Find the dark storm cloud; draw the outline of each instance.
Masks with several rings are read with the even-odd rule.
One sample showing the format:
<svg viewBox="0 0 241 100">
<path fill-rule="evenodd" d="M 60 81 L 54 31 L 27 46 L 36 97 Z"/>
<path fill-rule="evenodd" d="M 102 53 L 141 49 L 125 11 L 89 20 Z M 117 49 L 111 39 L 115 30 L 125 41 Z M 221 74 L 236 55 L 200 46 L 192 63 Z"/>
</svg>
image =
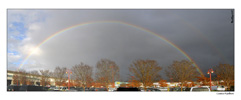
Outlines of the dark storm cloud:
<svg viewBox="0 0 241 100">
<path fill-rule="evenodd" d="M 188 39 L 183 38 L 185 39 L 179 40 L 182 38 L 172 40 L 177 41 L 179 42 L 174 42 L 178 45 L 192 57 L 199 65 L 204 72 L 206 71 L 205 69 L 218 65 L 218 63 L 226 63 L 233 64 L 234 59 L 234 48 L 234 40 L 233 23 L 230 23 L 231 19 L 231 10 L 191 10 L 181 11 L 179 10 L 175 13 L 178 15 L 189 25 L 193 28 L 194 28 L 192 33 L 191 31 L 188 35 L 182 35 Z M 195 34 L 195 38 L 190 38 L 189 35 L 192 35 Z M 205 59 L 209 59 L 207 60 L 205 62 Z"/>
<path fill-rule="evenodd" d="M 204 73 L 210 66 L 216 66 L 225 59 L 227 63 L 232 64 L 234 60 L 233 57 L 233 42 L 234 36 L 232 23 L 230 23 L 231 19 L 231 10 L 150 10 L 102 10 L 49 10 L 41 11 L 42 16 L 46 16 L 45 20 L 39 21 L 38 22 L 26 21 L 28 30 L 26 33 L 27 38 L 22 41 L 21 44 L 13 41 L 8 41 L 8 45 L 16 44 L 21 55 L 20 59 L 26 57 L 26 49 L 38 44 L 42 41 L 56 32 L 67 27 L 81 23 L 110 20 L 121 21 L 139 26 L 150 30 L 166 38 L 175 44 L 188 54 L 199 66 Z M 129 73 L 128 68 L 133 61 L 140 59 L 153 59 L 158 61 L 159 65 L 165 69 L 168 66 L 172 64 L 173 60 L 178 60 L 187 59 L 175 48 L 174 48 L 156 36 L 143 30 L 133 28 L 126 25 L 115 23 L 98 24 L 92 24 L 70 30 L 53 38 L 40 47 L 38 52 L 30 57 L 29 64 L 27 64 L 22 68 L 33 69 L 37 69 L 39 65 L 43 69 L 52 69 L 57 66 L 67 67 L 71 67 L 76 64 L 83 62 L 92 66 L 95 67 L 97 61 L 103 58 L 111 59 L 119 65 L 121 77 L 126 81 Z M 13 13 L 19 13 L 25 15 L 33 15 L 32 12 L 38 13 L 34 11 L 26 12 L 22 11 Z M 10 20 L 14 21 L 19 19 L 14 19 L 13 15 L 9 14 Z M 18 58 L 14 55 L 13 59 Z M 162 73 L 165 79 L 164 71 Z"/>
</svg>

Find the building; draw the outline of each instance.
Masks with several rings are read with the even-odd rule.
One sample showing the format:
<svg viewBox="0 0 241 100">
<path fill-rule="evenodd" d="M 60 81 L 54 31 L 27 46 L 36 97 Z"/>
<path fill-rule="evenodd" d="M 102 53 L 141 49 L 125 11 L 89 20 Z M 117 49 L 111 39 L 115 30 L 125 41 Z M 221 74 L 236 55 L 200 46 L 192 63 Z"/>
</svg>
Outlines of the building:
<svg viewBox="0 0 241 100">
<path fill-rule="evenodd" d="M 41 75 L 28 74 L 20 72 L 14 71 L 9 71 L 8 69 L 7 74 L 7 86 L 12 85 L 23 85 L 22 83 L 23 80 L 27 82 L 26 83 L 28 86 L 29 84 L 33 85 L 42 86 L 41 81 L 43 78 L 43 76 Z M 51 77 L 45 77 L 49 82 L 49 84 L 55 86 L 55 78 Z"/>
</svg>

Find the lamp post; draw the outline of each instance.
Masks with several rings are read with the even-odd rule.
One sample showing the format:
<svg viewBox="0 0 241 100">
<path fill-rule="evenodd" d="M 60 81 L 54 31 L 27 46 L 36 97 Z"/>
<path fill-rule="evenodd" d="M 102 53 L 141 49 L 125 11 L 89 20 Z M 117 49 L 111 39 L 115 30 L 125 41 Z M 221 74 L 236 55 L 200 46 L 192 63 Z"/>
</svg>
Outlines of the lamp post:
<svg viewBox="0 0 241 100">
<path fill-rule="evenodd" d="M 68 69 L 66 72 L 67 75 L 68 73 L 68 90 L 70 90 L 70 74 L 72 74 L 72 71 Z"/>
<path fill-rule="evenodd" d="M 207 73 L 208 74 L 210 75 L 210 90 L 212 90 L 211 85 L 211 74 L 214 73 L 213 69 L 210 68 Z"/>
</svg>

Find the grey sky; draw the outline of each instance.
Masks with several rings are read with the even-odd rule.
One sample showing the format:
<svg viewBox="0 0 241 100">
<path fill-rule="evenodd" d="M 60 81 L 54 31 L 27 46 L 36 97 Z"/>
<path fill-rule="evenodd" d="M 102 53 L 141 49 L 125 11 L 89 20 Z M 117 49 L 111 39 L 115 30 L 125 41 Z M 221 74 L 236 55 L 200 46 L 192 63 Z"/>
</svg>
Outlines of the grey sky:
<svg viewBox="0 0 241 100">
<path fill-rule="evenodd" d="M 184 51 L 196 62 L 203 72 L 205 74 L 208 68 L 210 68 L 224 62 L 233 65 L 234 59 L 234 25 L 231 21 L 231 9 L 191 10 L 170 10 L 166 9 L 152 10 L 151 9 L 147 10 L 109 10 L 87 10 L 81 9 L 83 10 L 8 10 L 8 70 L 16 70 L 18 67 L 20 62 L 25 58 L 32 48 L 36 46 L 48 37 L 62 29 L 78 24 L 82 23 L 98 21 L 119 21 L 128 23 L 148 29 L 166 38 L 182 49 Z M 116 23 L 96 23 L 73 29 L 63 33 L 53 38 L 40 47 L 37 52 L 30 57 L 27 63 L 21 68 L 26 70 L 45 69 L 53 70 L 56 66 L 67 67 L 69 68 L 76 64 L 82 62 L 91 66 L 95 67 L 96 63 L 102 58 L 106 58 L 115 61 L 120 68 L 120 73 L 123 80 L 127 80 L 128 68 L 132 62 L 138 59 L 150 59 L 157 60 L 160 66 L 161 66 L 165 69 L 169 65 L 175 60 L 187 59 L 177 50 L 156 36 L 142 30 Z M 15 27 L 20 27 L 25 30 L 18 29 Z"/>
</svg>

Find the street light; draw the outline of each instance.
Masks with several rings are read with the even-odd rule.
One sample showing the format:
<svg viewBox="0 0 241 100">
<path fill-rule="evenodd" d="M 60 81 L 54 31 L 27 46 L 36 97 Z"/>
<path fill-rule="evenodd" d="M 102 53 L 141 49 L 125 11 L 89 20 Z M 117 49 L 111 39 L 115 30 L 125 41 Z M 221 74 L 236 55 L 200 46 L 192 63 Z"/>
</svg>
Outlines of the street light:
<svg viewBox="0 0 241 100">
<path fill-rule="evenodd" d="M 70 90 L 70 74 L 72 74 L 72 71 L 68 69 L 66 72 L 67 75 L 68 73 L 68 90 Z"/>
<path fill-rule="evenodd" d="M 211 85 L 211 74 L 214 73 L 213 69 L 210 68 L 207 73 L 208 74 L 210 75 L 210 90 L 212 90 Z"/>
</svg>

